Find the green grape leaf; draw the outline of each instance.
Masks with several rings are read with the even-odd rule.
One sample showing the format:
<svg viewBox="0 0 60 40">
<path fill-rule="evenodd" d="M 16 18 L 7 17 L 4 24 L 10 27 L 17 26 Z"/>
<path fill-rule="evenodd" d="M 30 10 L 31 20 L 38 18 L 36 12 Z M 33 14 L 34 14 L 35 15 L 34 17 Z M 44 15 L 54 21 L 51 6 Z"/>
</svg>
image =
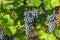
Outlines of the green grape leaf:
<svg viewBox="0 0 60 40">
<path fill-rule="evenodd" d="M 17 30 L 15 26 L 10 26 L 12 27 L 9 27 L 12 34 L 13 36 L 15 34 Z"/>
<path fill-rule="evenodd" d="M 59 0 L 51 0 L 51 4 L 53 8 L 57 6 L 59 6 Z"/>
<path fill-rule="evenodd" d="M 54 33 L 56 37 L 60 38 L 60 30 L 56 29 L 58 30 L 54 30 L 56 31 Z"/>
<path fill-rule="evenodd" d="M 16 37 L 20 40 L 26 40 L 26 37 L 21 33 L 17 32 Z"/>
<path fill-rule="evenodd" d="M 51 2 L 50 0 L 44 0 L 44 5 L 46 10 L 51 10 L 52 9 Z"/>
<path fill-rule="evenodd" d="M 12 34 L 9 28 L 7 27 L 5 28 L 4 29 L 4 34 L 10 36 L 12 36 Z"/>
<path fill-rule="evenodd" d="M 30 0 L 27 0 L 26 2 L 28 6 L 36 6 L 37 7 L 41 5 L 41 0 L 32 0 L 34 1 Z"/>
<path fill-rule="evenodd" d="M 39 34 L 39 38 L 42 40 L 58 40 L 56 38 L 53 34 L 45 33 L 44 31 L 40 30 L 38 34 Z"/>
<path fill-rule="evenodd" d="M 4 24 L 8 26 L 14 26 L 14 20 L 9 16 L 11 15 L 4 15 L 3 18 L 4 18 L 3 21 L 4 19 L 3 24 Z"/>
<path fill-rule="evenodd" d="M 7 24 L 9 26 L 14 26 L 14 20 L 10 19 Z"/>
<path fill-rule="evenodd" d="M 59 6 L 59 0 L 44 0 L 44 5 L 46 10 L 50 10 L 58 6 Z"/>
<path fill-rule="evenodd" d="M 38 26 L 37 24 L 37 29 L 40 29 L 41 27 L 40 23 Z"/>
</svg>

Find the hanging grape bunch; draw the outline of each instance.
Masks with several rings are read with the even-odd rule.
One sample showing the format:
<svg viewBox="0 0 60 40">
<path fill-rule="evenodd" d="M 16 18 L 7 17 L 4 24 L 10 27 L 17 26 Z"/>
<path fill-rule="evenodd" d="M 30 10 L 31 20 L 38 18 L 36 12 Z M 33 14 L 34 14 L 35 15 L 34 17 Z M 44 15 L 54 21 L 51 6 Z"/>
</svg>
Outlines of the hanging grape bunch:
<svg viewBox="0 0 60 40">
<path fill-rule="evenodd" d="M 48 26 L 48 32 L 51 33 L 53 33 L 55 28 L 56 28 L 56 26 L 58 22 L 57 15 L 58 17 L 57 7 L 53 12 L 53 14 L 52 15 L 47 17 L 48 23 L 49 28 Z"/>
<path fill-rule="evenodd" d="M 38 12 L 35 10 L 27 10 L 29 11 L 25 11 L 24 14 L 24 18 L 26 30 L 26 35 L 28 35 L 32 34 L 33 29 L 32 31 L 32 29 L 33 23 L 37 21 L 38 19 Z"/>
<path fill-rule="evenodd" d="M 3 40 L 4 34 L 3 35 L 3 30 L 4 29 L 0 28 L 0 40 Z"/>
</svg>

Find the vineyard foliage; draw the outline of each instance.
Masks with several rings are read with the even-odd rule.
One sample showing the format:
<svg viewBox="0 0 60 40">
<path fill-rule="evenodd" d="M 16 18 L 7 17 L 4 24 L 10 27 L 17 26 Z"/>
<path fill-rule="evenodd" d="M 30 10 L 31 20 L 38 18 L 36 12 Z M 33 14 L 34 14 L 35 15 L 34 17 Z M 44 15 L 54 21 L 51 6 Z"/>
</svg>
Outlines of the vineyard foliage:
<svg viewBox="0 0 60 40">
<path fill-rule="evenodd" d="M 42 11 L 40 7 L 42 3 L 42 0 L 0 0 L 0 26 L 2 29 L 2 26 L 4 30 L 4 34 L 10 36 L 17 35 L 18 40 L 25 40 L 26 36 L 25 38 L 25 35 L 23 35 L 25 31 L 24 17 L 23 14 L 24 11 L 29 9 L 29 6 L 31 6 L 37 10 L 39 11 L 39 17 L 41 20 L 41 21 L 37 23 L 37 28 L 45 27 L 43 26 L 42 26 L 44 21 L 47 20 L 41 15 Z M 44 7 L 46 10 L 50 10 L 50 11 L 56 7 L 59 6 L 59 0 L 43 0 L 44 6 Z M 53 12 L 48 12 L 51 13 Z M 43 19 L 42 20 L 42 18 L 43 18 Z M 58 31 L 57 30 L 57 32 L 58 32 Z M 57 35 L 56 34 L 56 36 L 57 36 Z M 60 37 L 60 36 L 59 35 L 59 37 Z M 53 39 L 52 38 L 52 40 L 53 40 Z"/>
</svg>

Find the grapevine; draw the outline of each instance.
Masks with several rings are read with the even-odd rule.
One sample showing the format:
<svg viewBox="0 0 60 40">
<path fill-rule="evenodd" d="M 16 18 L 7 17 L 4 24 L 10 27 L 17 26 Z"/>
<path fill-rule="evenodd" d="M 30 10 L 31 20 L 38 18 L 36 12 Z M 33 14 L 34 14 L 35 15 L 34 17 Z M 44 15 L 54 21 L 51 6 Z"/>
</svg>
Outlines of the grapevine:
<svg viewBox="0 0 60 40">
<path fill-rule="evenodd" d="M 30 34 L 34 35 L 32 37 L 33 39 L 31 40 L 38 40 L 36 39 L 41 40 L 58 40 L 59 39 L 60 40 L 59 37 L 60 39 L 60 27 L 59 27 L 60 23 L 59 22 L 59 18 L 56 17 L 59 17 L 58 10 L 60 7 L 59 8 L 60 4 L 59 6 L 60 1 L 58 0 L 0 0 L 0 39 L 3 40 L 27 40 L 28 36 L 27 38 L 27 35 L 32 35 Z M 57 28 L 56 30 L 57 23 L 59 28 Z M 38 35 L 40 36 L 35 36 Z M 33 8 L 30 8 L 31 7 Z M 45 25 L 46 24 L 48 25 Z"/>
</svg>

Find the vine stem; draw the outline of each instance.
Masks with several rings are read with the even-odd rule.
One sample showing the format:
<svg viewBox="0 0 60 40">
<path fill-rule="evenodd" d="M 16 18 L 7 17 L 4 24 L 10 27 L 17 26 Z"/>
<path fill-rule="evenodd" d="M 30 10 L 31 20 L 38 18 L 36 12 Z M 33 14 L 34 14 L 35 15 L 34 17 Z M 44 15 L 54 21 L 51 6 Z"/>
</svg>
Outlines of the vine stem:
<svg viewBox="0 0 60 40">
<path fill-rule="evenodd" d="M 58 29 L 58 28 L 60 21 L 60 0 L 59 0 L 59 4 L 58 11 L 58 23 L 56 28 Z"/>
<path fill-rule="evenodd" d="M 58 22 L 60 22 L 60 6 L 59 6 L 58 17 Z"/>
</svg>

